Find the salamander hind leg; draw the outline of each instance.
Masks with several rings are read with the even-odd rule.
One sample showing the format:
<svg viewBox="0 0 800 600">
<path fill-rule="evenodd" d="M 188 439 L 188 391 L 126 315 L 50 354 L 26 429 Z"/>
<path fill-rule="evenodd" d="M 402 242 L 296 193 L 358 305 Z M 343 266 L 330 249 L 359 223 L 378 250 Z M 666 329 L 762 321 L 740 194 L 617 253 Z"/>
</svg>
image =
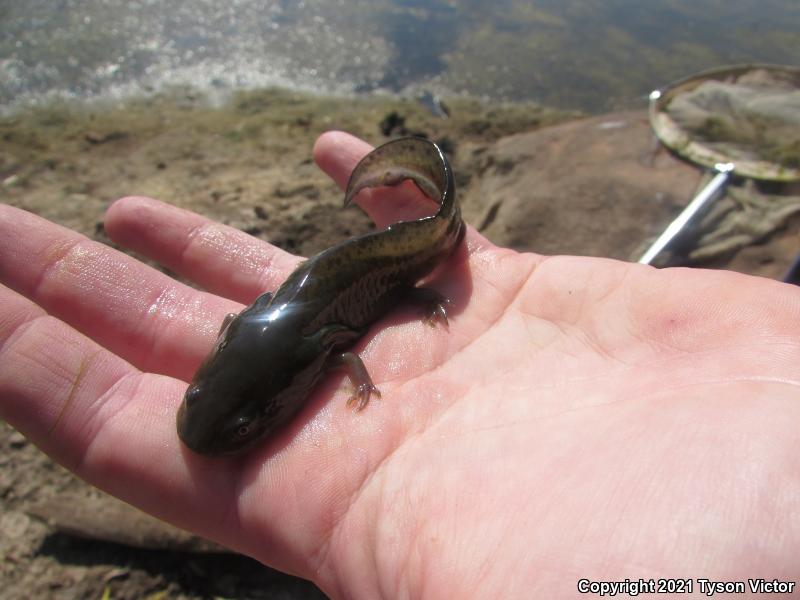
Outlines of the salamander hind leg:
<svg viewBox="0 0 800 600">
<path fill-rule="evenodd" d="M 447 307 L 452 305 L 452 301 L 434 289 L 421 287 L 413 287 L 408 290 L 408 298 L 412 301 L 422 305 L 424 311 L 423 318 L 423 322 L 434 328 L 439 322 L 449 331 L 449 323 L 447 315 Z"/>
<path fill-rule="evenodd" d="M 349 352 L 346 352 L 332 355 L 330 359 L 330 367 L 344 367 L 347 371 L 349 377 L 355 388 L 354 392 L 347 401 L 347 407 L 354 408 L 357 412 L 363 410 L 367 405 L 372 394 L 379 398 L 381 394 L 372 381 L 363 362 L 357 354 Z"/>
</svg>

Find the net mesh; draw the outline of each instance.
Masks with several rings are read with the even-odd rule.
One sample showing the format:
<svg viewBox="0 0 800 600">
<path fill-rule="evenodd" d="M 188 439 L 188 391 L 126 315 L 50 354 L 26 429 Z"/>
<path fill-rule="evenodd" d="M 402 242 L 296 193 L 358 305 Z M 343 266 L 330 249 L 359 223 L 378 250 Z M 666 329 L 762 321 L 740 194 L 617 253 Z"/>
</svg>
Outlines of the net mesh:
<svg viewBox="0 0 800 600">
<path fill-rule="evenodd" d="M 757 69 L 736 77 L 734 81 L 706 80 L 693 89 L 675 95 L 664 109 L 674 123 L 696 141 L 700 142 L 721 155 L 727 156 L 730 162 L 753 161 L 765 161 L 787 169 L 800 169 L 800 91 L 794 76 L 787 72 Z"/>
</svg>

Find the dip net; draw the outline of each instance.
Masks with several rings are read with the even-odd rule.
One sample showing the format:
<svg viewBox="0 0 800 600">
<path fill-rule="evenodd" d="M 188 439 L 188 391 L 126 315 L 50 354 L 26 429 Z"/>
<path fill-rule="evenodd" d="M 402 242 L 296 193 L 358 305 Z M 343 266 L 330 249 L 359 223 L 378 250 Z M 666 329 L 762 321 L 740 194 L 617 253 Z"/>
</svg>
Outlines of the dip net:
<svg viewBox="0 0 800 600">
<path fill-rule="evenodd" d="M 686 235 L 695 241 L 681 253 L 688 262 L 707 261 L 763 239 L 786 224 L 788 218 L 800 211 L 800 190 L 787 182 L 800 181 L 800 69 L 768 65 L 744 65 L 707 71 L 676 83 L 660 93 L 651 105 L 650 119 L 657 136 L 667 147 L 692 162 L 710 168 L 719 163 L 734 163 L 736 176 L 786 184 L 759 184 L 750 179 L 740 179 L 728 188 L 726 196 L 715 203 L 707 215 L 696 223 Z"/>
</svg>

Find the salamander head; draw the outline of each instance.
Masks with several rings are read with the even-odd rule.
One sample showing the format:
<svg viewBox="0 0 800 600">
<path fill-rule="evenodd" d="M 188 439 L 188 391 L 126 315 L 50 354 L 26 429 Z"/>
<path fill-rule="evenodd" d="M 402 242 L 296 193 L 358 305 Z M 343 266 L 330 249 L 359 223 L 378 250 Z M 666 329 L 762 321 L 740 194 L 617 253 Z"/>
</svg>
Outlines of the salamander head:
<svg viewBox="0 0 800 600">
<path fill-rule="evenodd" d="M 184 444 L 197 453 L 210 456 L 228 455 L 245 451 L 273 432 L 292 417 L 302 405 L 302 399 L 308 392 L 304 383 L 308 371 L 317 368 L 317 357 L 307 358 L 312 350 L 300 341 L 281 335 L 267 327 L 240 327 L 234 322 L 197 372 L 187 390 L 177 416 L 177 432 Z"/>
<path fill-rule="evenodd" d="M 183 443 L 196 453 L 211 456 L 233 454 L 245 450 L 262 438 L 266 423 L 256 405 L 246 400 L 249 395 L 241 386 L 233 386 L 223 390 L 219 382 L 202 380 L 193 383 L 188 387 L 177 415 L 177 426 L 178 434 Z"/>
</svg>

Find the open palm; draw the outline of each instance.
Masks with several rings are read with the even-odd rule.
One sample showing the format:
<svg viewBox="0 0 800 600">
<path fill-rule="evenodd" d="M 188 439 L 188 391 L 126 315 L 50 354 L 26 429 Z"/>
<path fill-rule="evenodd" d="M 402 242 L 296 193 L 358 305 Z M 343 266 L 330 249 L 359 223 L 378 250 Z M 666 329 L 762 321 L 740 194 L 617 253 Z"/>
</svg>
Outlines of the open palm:
<svg viewBox="0 0 800 600">
<path fill-rule="evenodd" d="M 270 565 L 309 578 L 334 597 L 572 597 L 579 579 L 610 580 L 669 577 L 738 580 L 754 577 L 800 579 L 800 457 L 800 291 L 788 285 L 731 273 L 653 268 L 601 259 L 522 254 L 493 246 L 473 230 L 432 285 L 454 300 L 449 330 L 428 327 L 404 308 L 375 326 L 357 348 L 383 396 L 358 414 L 345 407 L 349 391 L 337 375 L 325 379 L 298 417 L 278 435 L 243 457 L 212 459 L 195 455 L 179 443 L 174 418 L 188 379 L 212 345 L 223 316 L 278 285 L 300 260 L 256 239 L 183 210 L 143 198 L 127 198 L 111 206 L 106 223 L 108 235 L 199 283 L 208 292 L 199 292 L 109 248 L 15 208 L 0 206 L 0 409 L 1 415 L 59 461 L 92 483 L 160 517 L 253 556 Z M 341 185 L 369 146 L 345 134 L 331 132 L 318 140 L 314 158 Z M 364 206 L 380 225 L 403 211 L 386 191 L 365 200 Z"/>
</svg>

